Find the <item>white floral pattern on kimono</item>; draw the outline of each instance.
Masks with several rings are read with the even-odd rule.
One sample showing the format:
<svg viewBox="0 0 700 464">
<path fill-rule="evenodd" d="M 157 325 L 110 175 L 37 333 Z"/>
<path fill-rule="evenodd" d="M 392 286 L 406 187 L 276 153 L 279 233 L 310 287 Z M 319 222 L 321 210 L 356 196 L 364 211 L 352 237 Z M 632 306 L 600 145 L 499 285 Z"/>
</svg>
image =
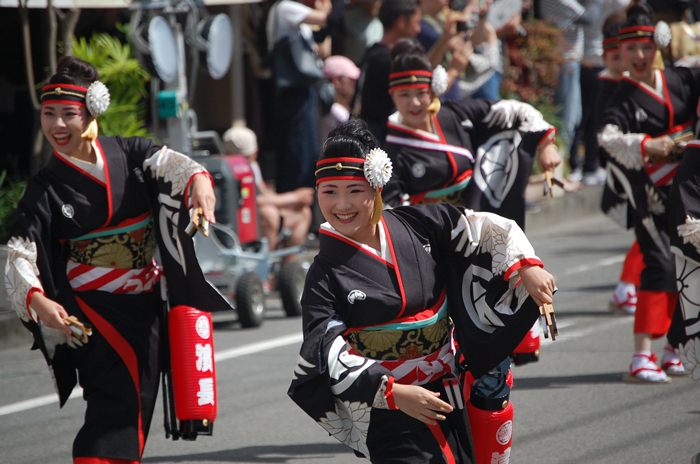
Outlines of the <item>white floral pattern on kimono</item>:
<svg viewBox="0 0 700 464">
<path fill-rule="evenodd" d="M 683 365 L 686 372 L 689 373 L 690 378 L 695 381 L 700 383 L 700 338 L 694 337 L 689 340 L 684 346 L 682 343 L 676 351 Z"/>
<path fill-rule="evenodd" d="M 626 168 L 632 170 L 641 170 L 643 166 L 642 153 L 642 142 L 647 136 L 644 134 L 623 134 L 617 125 L 607 124 L 598 136 L 598 143 L 603 148 L 622 165 Z"/>
<path fill-rule="evenodd" d="M 686 244 L 691 243 L 696 249 L 700 254 L 700 220 L 686 215 L 686 220 L 685 224 L 677 226 L 678 235 L 683 238 L 683 243 Z"/>
<path fill-rule="evenodd" d="M 667 211 L 665 206 L 659 197 L 658 193 L 653 185 L 645 185 L 645 190 L 647 195 L 647 199 L 648 209 L 651 213 L 658 216 L 662 215 Z"/>
<path fill-rule="evenodd" d="M 546 131 L 553 127 L 545 121 L 541 113 L 529 104 L 524 103 L 514 100 L 501 100 L 492 105 L 488 113 L 482 121 L 491 127 L 495 126 L 507 129 L 512 128 L 517 118 L 520 122 L 519 131 L 530 132 Z"/>
<path fill-rule="evenodd" d="M 326 417 L 322 418 L 319 423 L 328 433 L 349 447 L 360 452 L 365 456 L 369 456 L 369 452 L 366 443 L 370 420 L 371 407 L 365 403 L 344 401 L 335 397 L 335 411 L 330 411 L 326 413 Z"/>
<path fill-rule="evenodd" d="M 626 230 L 627 226 L 628 210 L 628 205 L 625 203 L 619 203 L 614 206 L 608 210 L 607 215 L 617 224 Z"/>
<path fill-rule="evenodd" d="M 160 150 L 144 161 L 144 170 L 150 169 L 152 174 L 153 178 L 162 178 L 166 182 L 170 182 L 172 186 L 171 196 L 175 196 L 185 194 L 185 190 L 189 181 L 194 174 L 207 171 L 202 166 L 187 156 L 163 146 Z"/>
<path fill-rule="evenodd" d="M 36 244 L 27 238 L 17 237 L 12 237 L 7 245 L 8 257 L 5 272 L 5 285 L 11 303 L 18 315 L 23 321 L 38 320 L 36 313 L 27 305 L 27 298 L 29 291 L 33 288 L 44 289 L 39 279 L 39 270 L 37 266 L 37 248 Z"/>
<path fill-rule="evenodd" d="M 469 256 L 475 252 L 484 253 L 490 252 L 493 264 L 492 274 L 497 275 L 506 275 L 508 270 L 515 264 L 524 259 L 539 260 L 525 235 L 515 222 L 494 214 L 465 210 L 470 217 L 465 214 L 460 218 L 456 228 L 451 233 L 451 240 L 459 239 L 455 252 L 463 252 L 465 257 Z M 517 270 L 509 278 L 517 276 Z"/>
</svg>

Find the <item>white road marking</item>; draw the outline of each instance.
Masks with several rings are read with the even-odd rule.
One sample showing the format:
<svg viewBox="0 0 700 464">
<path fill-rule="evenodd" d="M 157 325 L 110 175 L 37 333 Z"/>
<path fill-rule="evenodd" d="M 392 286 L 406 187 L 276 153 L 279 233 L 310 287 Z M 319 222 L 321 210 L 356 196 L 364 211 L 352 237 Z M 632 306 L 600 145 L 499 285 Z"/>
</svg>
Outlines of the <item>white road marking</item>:
<svg viewBox="0 0 700 464">
<path fill-rule="evenodd" d="M 300 333 L 298 333 L 264 341 L 222 351 L 215 354 L 215 361 L 218 362 L 256 353 L 301 342 L 304 336 Z"/>
<path fill-rule="evenodd" d="M 52 394 L 50 395 L 46 395 L 27 400 L 21 401 L 0 407 L 0 416 L 11 414 L 47 405 L 58 402 L 58 394 Z M 76 387 L 73 391 L 69 398 L 70 399 L 78 398 L 82 397 L 83 391 L 82 387 Z"/>
<path fill-rule="evenodd" d="M 611 257 L 600 260 L 596 262 L 590 264 L 586 264 L 570 268 L 562 274 L 569 275 L 587 271 L 601 267 L 616 264 L 624 261 L 626 255 L 621 254 L 619 255 L 615 255 Z"/>
<path fill-rule="evenodd" d="M 272 349 L 301 342 L 304 336 L 300 333 L 297 333 L 260 342 L 249 344 L 215 353 L 215 361 L 219 362 Z M 14 403 L 0 407 L 0 416 L 7 415 L 55 403 L 59 400 L 57 394 L 50 394 Z M 68 399 L 81 398 L 84 390 L 80 387 L 76 387 Z"/>
</svg>

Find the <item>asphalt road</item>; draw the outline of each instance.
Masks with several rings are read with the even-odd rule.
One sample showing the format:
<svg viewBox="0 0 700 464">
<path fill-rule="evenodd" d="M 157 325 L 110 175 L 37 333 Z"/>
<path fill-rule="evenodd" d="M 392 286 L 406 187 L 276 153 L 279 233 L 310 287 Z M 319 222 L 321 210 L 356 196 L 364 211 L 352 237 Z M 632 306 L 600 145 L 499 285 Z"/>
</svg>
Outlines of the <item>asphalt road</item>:
<svg viewBox="0 0 700 464">
<path fill-rule="evenodd" d="M 700 451 L 700 386 L 686 378 L 675 378 L 670 385 L 625 384 L 621 380 L 632 358 L 632 318 L 609 313 L 606 304 L 619 275 L 622 260 L 634 237 L 600 216 L 563 224 L 529 235 L 534 247 L 557 280 L 559 291 L 554 299 L 561 335 L 556 342 L 544 341 L 540 362 L 514 368 L 515 383 L 512 399 L 515 409 L 514 441 L 511 459 L 512 464 L 583 463 L 689 463 L 692 456 Z M 200 437 L 194 442 L 174 442 L 164 439 L 161 408 L 159 403 L 144 456 L 144 463 L 236 462 L 241 463 L 362 463 L 327 434 L 291 402 L 286 395 L 300 342 L 300 319 L 285 319 L 277 301 L 268 299 L 268 317 L 260 329 L 242 330 L 231 315 L 218 315 L 215 329 L 218 385 L 218 414 L 213 437 Z M 62 410 L 57 406 L 50 376 L 39 354 L 23 346 L 0 352 L 0 462 L 28 464 L 71 463 L 71 442 L 82 421 L 84 402 L 72 398 Z M 653 347 L 660 353 L 664 341 L 656 341 Z"/>
</svg>

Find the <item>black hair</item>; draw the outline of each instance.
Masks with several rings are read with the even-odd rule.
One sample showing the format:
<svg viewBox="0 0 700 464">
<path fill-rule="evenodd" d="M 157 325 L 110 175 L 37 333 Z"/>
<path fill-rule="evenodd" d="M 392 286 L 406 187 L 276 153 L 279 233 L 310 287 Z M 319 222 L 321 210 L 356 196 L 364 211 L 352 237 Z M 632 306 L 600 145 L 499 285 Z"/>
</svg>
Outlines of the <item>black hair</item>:
<svg viewBox="0 0 700 464">
<path fill-rule="evenodd" d="M 605 23 L 603 31 L 604 39 L 616 38 L 619 34 L 619 30 L 623 28 L 624 24 L 625 23 L 617 21 L 609 24 Z"/>
<path fill-rule="evenodd" d="M 55 74 L 50 77 L 47 84 L 66 84 L 75 85 L 87 88 L 94 82 L 99 80 L 99 74 L 95 66 L 88 62 L 72 56 L 65 56 L 58 62 Z"/>
<path fill-rule="evenodd" d="M 400 16 L 411 16 L 418 10 L 419 5 L 417 0 L 383 0 L 383 1 L 378 14 L 378 18 L 382 24 L 385 32 L 392 29 Z"/>
<path fill-rule="evenodd" d="M 636 3 L 631 6 L 627 12 L 627 15 L 624 27 L 643 26 L 654 26 L 653 16 L 654 14 L 653 9 L 649 5 L 641 3 Z"/>
<path fill-rule="evenodd" d="M 365 121 L 357 118 L 352 118 L 346 122 L 340 124 L 331 130 L 322 148 L 319 160 L 328 158 L 347 157 L 360 158 L 364 159 L 369 152 L 375 148 L 379 148 L 379 142 L 369 130 Z"/>
<path fill-rule="evenodd" d="M 421 43 L 416 38 L 404 38 L 398 40 L 395 44 L 392 50 L 392 73 L 398 72 L 419 70 L 426 71 L 432 71 L 432 67 L 425 54 L 425 50 Z"/>
</svg>

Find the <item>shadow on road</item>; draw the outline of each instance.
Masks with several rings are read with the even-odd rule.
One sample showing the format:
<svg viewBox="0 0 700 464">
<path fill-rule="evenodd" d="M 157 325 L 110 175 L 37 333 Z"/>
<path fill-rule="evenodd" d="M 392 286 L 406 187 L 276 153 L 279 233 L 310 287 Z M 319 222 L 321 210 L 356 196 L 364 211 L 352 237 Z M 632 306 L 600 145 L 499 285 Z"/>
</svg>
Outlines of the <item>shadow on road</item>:
<svg viewBox="0 0 700 464">
<path fill-rule="evenodd" d="M 325 459 L 325 462 L 332 462 L 338 453 L 352 453 L 350 449 L 341 444 L 320 444 L 285 445 L 273 446 L 255 446 L 204 453 L 191 454 L 176 456 L 156 456 L 144 458 L 142 463 L 173 463 L 196 462 L 240 462 L 263 463 L 279 463 L 298 462 L 304 458 L 315 459 Z"/>
<path fill-rule="evenodd" d="M 514 389 L 521 390 L 549 388 L 568 388 L 575 385 L 610 383 L 622 383 L 622 373 L 608 373 L 606 374 L 594 374 L 551 377 L 544 377 L 522 378 L 515 376 L 514 381 Z"/>
</svg>

